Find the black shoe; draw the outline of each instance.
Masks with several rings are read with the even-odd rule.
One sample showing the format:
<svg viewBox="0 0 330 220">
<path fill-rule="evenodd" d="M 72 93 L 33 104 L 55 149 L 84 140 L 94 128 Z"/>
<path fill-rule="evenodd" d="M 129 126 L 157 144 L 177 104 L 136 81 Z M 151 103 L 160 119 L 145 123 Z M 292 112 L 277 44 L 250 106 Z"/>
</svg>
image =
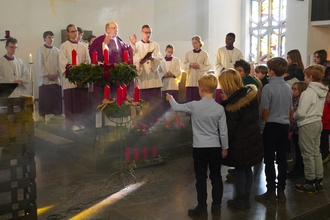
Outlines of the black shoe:
<svg viewBox="0 0 330 220">
<path fill-rule="evenodd" d="M 189 209 L 188 212 L 188 216 L 194 217 L 198 217 L 203 219 L 207 219 L 208 214 L 207 211 L 207 207 L 196 206 L 194 209 Z"/>
<path fill-rule="evenodd" d="M 230 200 L 227 201 L 227 203 L 229 207 L 241 210 L 245 210 L 247 209 L 245 201 L 245 196 L 236 196 L 234 199 Z"/>
<path fill-rule="evenodd" d="M 263 203 L 267 203 L 276 204 L 277 202 L 276 197 L 275 190 L 266 190 L 268 191 L 263 194 L 259 195 L 257 195 L 255 196 L 255 200 L 258 202 Z"/>
<path fill-rule="evenodd" d="M 287 173 L 287 178 L 300 178 L 304 177 L 304 173 L 302 172 L 300 172 L 296 170 L 293 170 Z"/>
<path fill-rule="evenodd" d="M 212 215 L 219 216 L 221 215 L 221 205 L 212 205 L 211 210 Z"/>
<path fill-rule="evenodd" d="M 226 175 L 226 179 L 231 182 L 234 182 L 235 180 L 235 172 L 233 173 L 229 173 Z"/>
<path fill-rule="evenodd" d="M 277 201 L 280 203 L 285 203 L 286 201 L 286 196 L 284 192 L 284 187 L 280 187 L 280 185 L 277 189 Z"/>
<path fill-rule="evenodd" d="M 315 184 L 315 189 L 316 189 L 315 193 L 324 192 L 324 189 L 322 185 L 322 178 L 320 179 L 316 179 L 314 180 Z"/>
<path fill-rule="evenodd" d="M 316 191 L 314 184 L 314 180 L 309 180 L 305 179 L 305 183 L 303 184 L 296 184 L 295 189 L 296 191 L 301 192 L 305 192 L 309 194 L 313 194 L 317 192 Z"/>
<path fill-rule="evenodd" d="M 233 174 L 235 171 L 235 169 L 228 169 L 228 173 L 231 174 Z"/>
</svg>

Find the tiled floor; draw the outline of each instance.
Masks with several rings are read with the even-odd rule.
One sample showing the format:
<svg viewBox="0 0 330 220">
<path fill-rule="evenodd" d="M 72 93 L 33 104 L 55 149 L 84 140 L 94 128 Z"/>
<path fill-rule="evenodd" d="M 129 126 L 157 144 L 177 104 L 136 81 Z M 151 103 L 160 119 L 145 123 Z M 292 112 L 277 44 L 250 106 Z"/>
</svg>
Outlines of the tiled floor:
<svg viewBox="0 0 330 220">
<path fill-rule="evenodd" d="M 110 178 L 109 183 L 105 185 L 111 173 L 110 171 L 93 171 L 56 155 L 44 147 L 49 142 L 38 138 L 36 142 L 36 153 L 38 197 L 37 202 L 39 210 L 39 219 L 52 219 L 60 219 L 61 215 L 65 219 L 102 219 L 127 220 L 131 219 L 142 220 L 152 220 L 156 219 L 165 220 L 173 219 L 177 220 L 192 219 L 187 216 L 187 210 L 196 205 L 195 183 L 191 153 L 175 156 L 165 164 L 146 168 L 136 169 L 134 173 L 137 180 L 136 184 L 132 178 L 127 178 L 128 183 L 133 183 L 126 188 L 119 186 L 116 177 Z M 221 217 L 212 216 L 209 210 L 209 219 L 291 219 L 330 204 L 330 162 L 324 165 L 324 184 L 325 192 L 313 195 L 299 193 L 294 190 L 294 184 L 303 180 L 287 180 L 287 187 L 286 191 L 287 199 L 286 204 L 274 206 L 264 205 L 254 201 L 253 195 L 265 192 L 265 180 L 262 164 L 254 167 L 254 178 L 253 192 L 251 198 L 252 206 L 250 210 L 244 211 L 234 210 L 227 207 L 227 200 L 232 198 L 234 192 L 233 183 L 224 181 L 224 193 Z M 222 167 L 223 178 L 227 172 L 228 167 Z M 52 134 L 48 138 L 55 138 Z M 208 188 L 210 196 L 210 182 Z M 64 143 L 62 139 L 58 139 Z"/>
</svg>

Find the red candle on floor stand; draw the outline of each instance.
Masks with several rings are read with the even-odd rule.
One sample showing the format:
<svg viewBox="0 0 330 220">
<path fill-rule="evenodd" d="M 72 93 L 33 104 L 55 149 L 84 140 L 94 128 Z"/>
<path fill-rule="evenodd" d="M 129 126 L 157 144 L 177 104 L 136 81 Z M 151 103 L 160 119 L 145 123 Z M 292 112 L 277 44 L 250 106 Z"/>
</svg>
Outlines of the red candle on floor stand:
<svg viewBox="0 0 330 220">
<path fill-rule="evenodd" d="M 122 96 L 123 94 L 122 99 L 124 103 L 126 101 L 127 93 L 127 86 L 124 84 L 121 85 L 121 86 L 123 90 Z"/>
<path fill-rule="evenodd" d="M 104 49 L 104 64 L 108 64 L 109 62 L 109 54 L 107 49 Z"/>
<path fill-rule="evenodd" d="M 128 55 L 128 51 L 126 50 L 124 50 L 123 54 L 123 58 L 124 62 L 128 64 L 129 62 Z"/>
<path fill-rule="evenodd" d="M 139 102 L 140 100 L 140 91 L 139 87 L 135 87 L 134 92 L 134 102 Z"/>
<path fill-rule="evenodd" d="M 107 85 L 105 85 L 104 88 L 104 99 L 110 99 L 110 87 Z"/>
<path fill-rule="evenodd" d="M 139 160 L 139 149 L 138 148 L 134 148 L 134 158 L 135 162 L 138 162 Z"/>
<path fill-rule="evenodd" d="M 148 158 L 148 152 L 147 148 L 143 148 L 143 156 L 144 160 L 147 160 Z"/>
<path fill-rule="evenodd" d="M 75 66 L 77 65 L 77 53 L 75 49 L 73 49 L 72 52 L 72 65 Z"/>
<path fill-rule="evenodd" d="M 126 163 L 130 163 L 130 147 L 126 147 L 125 160 Z"/>
<path fill-rule="evenodd" d="M 157 147 L 153 147 L 152 152 L 152 156 L 153 158 L 157 158 L 158 156 L 157 151 Z"/>
<path fill-rule="evenodd" d="M 123 90 L 122 87 L 118 87 L 117 92 L 117 105 L 120 106 L 122 105 Z"/>
<path fill-rule="evenodd" d="M 98 59 L 97 57 L 98 57 L 97 53 L 94 49 L 92 56 L 92 64 L 97 64 L 98 60 L 97 62 Z"/>
</svg>

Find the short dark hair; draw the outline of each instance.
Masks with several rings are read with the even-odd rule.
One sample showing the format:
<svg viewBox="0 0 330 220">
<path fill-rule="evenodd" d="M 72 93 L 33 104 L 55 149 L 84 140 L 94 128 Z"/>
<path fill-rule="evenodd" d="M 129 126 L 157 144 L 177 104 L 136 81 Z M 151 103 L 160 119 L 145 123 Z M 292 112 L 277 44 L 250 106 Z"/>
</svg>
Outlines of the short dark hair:
<svg viewBox="0 0 330 220">
<path fill-rule="evenodd" d="M 276 57 L 267 61 L 267 63 L 268 69 L 274 71 L 275 75 L 279 77 L 279 76 L 283 76 L 287 71 L 288 67 L 287 61 L 284 59 L 280 57 Z"/>
<path fill-rule="evenodd" d="M 142 26 L 142 29 L 147 28 L 151 29 L 150 28 L 150 26 L 146 24 Z"/>
<path fill-rule="evenodd" d="M 227 34 L 226 37 L 230 36 L 231 37 L 235 40 L 235 36 L 236 37 L 234 33 L 231 32 Z"/>
<path fill-rule="evenodd" d="M 268 68 L 266 66 L 260 65 L 255 68 L 255 72 L 259 72 L 263 74 L 263 75 L 267 75 L 268 73 Z"/>
<path fill-rule="evenodd" d="M 43 37 L 45 40 L 46 37 L 50 35 L 50 36 L 54 36 L 54 33 L 51 31 L 46 31 L 43 33 Z"/>
<path fill-rule="evenodd" d="M 96 38 L 96 36 L 94 35 L 90 35 L 87 40 L 88 40 L 89 44 L 92 38 Z"/>
<path fill-rule="evenodd" d="M 6 46 L 10 45 L 9 44 L 9 43 L 16 44 L 18 43 L 16 42 L 18 42 L 16 38 L 10 37 L 8 37 L 6 41 Z"/>
<path fill-rule="evenodd" d="M 66 29 L 67 31 L 68 32 L 69 32 L 69 28 L 76 25 L 72 24 L 69 24 Z"/>
<path fill-rule="evenodd" d="M 81 27 L 77 27 L 78 33 L 84 33 L 83 29 Z"/>
<path fill-rule="evenodd" d="M 245 73 L 248 74 L 250 73 L 251 69 L 251 67 L 249 63 L 242 59 L 238 60 L 234 63 L 234 66 L 235 70 L 237 67 L 241 67 L 243 68 Z"/>
</svg>

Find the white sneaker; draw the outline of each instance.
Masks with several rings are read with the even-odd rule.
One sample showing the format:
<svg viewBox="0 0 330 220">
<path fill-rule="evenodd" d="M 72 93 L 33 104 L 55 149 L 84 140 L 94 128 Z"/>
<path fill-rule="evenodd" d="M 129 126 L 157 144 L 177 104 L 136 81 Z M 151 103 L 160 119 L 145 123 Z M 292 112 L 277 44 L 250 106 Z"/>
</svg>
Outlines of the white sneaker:
<svg viewBox="0 0 330 220">
<path fill-rule="evenodd" d="M 80 130 L 86 129 L 85 128 L 85 126 L 80 124 L 79 126 Z"/>
<path fill-rule="evenodd" d="M 73 125 L 71 128 L 72 131 L 76 131 L 80 130 L 80 127 L 77 125 Z"/>
</svg>

